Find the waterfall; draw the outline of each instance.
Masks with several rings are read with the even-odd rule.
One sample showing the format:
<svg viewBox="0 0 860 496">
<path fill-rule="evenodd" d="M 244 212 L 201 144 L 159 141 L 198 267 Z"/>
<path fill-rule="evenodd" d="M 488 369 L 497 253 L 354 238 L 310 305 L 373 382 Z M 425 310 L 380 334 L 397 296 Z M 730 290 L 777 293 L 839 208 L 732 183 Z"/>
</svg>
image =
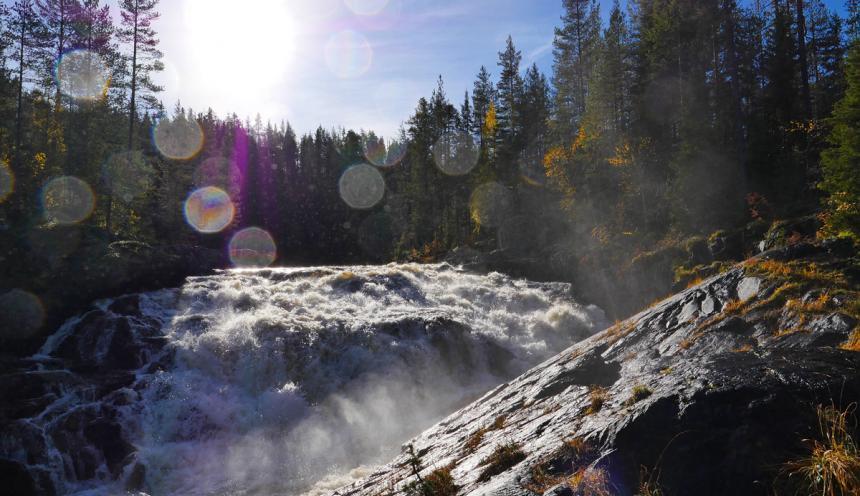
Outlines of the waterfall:
<svg viewBox="0 0 860 496">
<path fill-rule="evenodd" d="M 36 403 L 0 433 L 0 456 L 19 461 L 44 488 L 53 486 L 58 494 L 150 494 L 154 495 L 301 494 L 336 486 L 398 452 L 402 443 L 467 402 L 607 325 L 602 310 L 574 302 L 568 284 L 528 282 L 499 274 L 473 274 L 448 265 L 391 265 L 386 266 L 334 267 L 221 271 L 209 276 L 189 278 L 182 287 L 98 302 L 90 311 L 67 321 L 45 344 L 21 376 L 39 387 Z"/>
</svg>

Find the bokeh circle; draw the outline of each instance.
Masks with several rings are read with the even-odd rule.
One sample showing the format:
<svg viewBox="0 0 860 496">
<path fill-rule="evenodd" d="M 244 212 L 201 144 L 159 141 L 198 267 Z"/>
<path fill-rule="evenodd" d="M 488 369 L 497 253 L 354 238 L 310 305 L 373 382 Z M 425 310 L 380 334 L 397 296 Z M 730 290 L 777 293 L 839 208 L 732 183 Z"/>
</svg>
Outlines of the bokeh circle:
<svg viewBox="0 0 860 496">
<path fill-rule="evenodd" d="M 190 194 L 185 203 L 184 208 L 185 217 L 188 224 L 197 231 L 203 233 L 216 233 L 222 231 L 234 221 L 235 207 L 228 194 L 220 188 L 208 186 L 194 191 Z"/>
<path fill-rule="evenodd" d="M 331 72 L 340 78 L 349 79 L 358 77 L 366 73 L 372 65 L 373 51 L 366 37 L 357 31 L 346 30 L 334 34 L 327 42 L 324 49 L 326 62 Z"/>
<path fill-rule="evenodd" d="M 2 330 L 1 338 L 14 340 L 32 338 L 43 326 L 45 319 L 45 311 L 41 301 L 35 294 L 19 289 L 13 289 L 0 295 L 0 330 Z"/>
<path fill-rule="evenodd" d="M 453 176 L 459 176 L 466 175 L 474 169 L 478 162 L 481 150 L 470 133 L 462 131 L 455 131 L 443 134 L 433 146 L 432 151 L 435 164 L 443 173 Z"/>
<path fill-rule="evenodd" d="M 477 187 L 471 196 L 470 201 L 470 215 L 473 221 L 477 224 L 484 227 L 499 227 L 511 215 L 513 204 L 513 200 L 511 192 L 506 188 L 500 184 L 495 182 L 488 182 Z"/>
<path fill-rule="evenodd" d="M 110 72 L 107 65 L 99 54 L 86 50 L 75 50 L 65 54 L 60 58 L 56 68 L 55 75 L 58 86 L 62 94 L 80 100 L 92 100 L 103 97 L 107 92 L 110 80 Z"/>
<path fill-rule="evenodd" d="M 385 193 L 385 182 L 383 176 L 374 166 L 367 164 L 358 164 L 347 169 L 340 178 L 339 185 L 339 193 L 344 202 L 353 208 L 362 210 L 372 208 L 381 201 Z"/>
<path fill-rule="evenodd" d="M 72 176 L 63 176 L 52 179 L 46 183 L 42 190 L 42 204 L 46 221 L 61 224 L 76 224 L 86 219 L 92 214 L 95 204 L 95 197 L 89 185 L 84 181 Z"/>
<path fill-rule="evenodd" d="M 277 257 L 277 249 L 273 237 L 266 231 L 256 227 L 250 227 L 237 232 L 230 241 L 228 249 L 230 259 L 234 266 L 241 268 L 252 267 L 266 267 L 274 263 Z"/>
<path fill-rule="evenodd" d="M 180 116 L 176 118 L 163 118 L 153 127 L 153 140 L 156 147 L 165 158 L 176 160 L 189 160 L 198 154 L 203 147 L 204 139 L 204 133 L 198 122 L 194 119 L 189 119 L 184 116 Z"/>
<path fill-rule="evenodd" d="M 111 191 L 115 197 L 127 203 L 143 195 L 151 186 L 155 172 L 141 151 L 127 151 L 117 153 L 109 157 L 104 167 L 104 173 L 107 179 Z"/>
<path fill-rule="evenodd" d="M 372 164 L 378 167 L 392 167 L 400 163 L 403 159 L 407 150 L 407 144 L 401 141 L 391 140 L 387 142 L 381 138 L 376 139 L 365 139 L 363 145 L 365 158 Z"/>
</svg>

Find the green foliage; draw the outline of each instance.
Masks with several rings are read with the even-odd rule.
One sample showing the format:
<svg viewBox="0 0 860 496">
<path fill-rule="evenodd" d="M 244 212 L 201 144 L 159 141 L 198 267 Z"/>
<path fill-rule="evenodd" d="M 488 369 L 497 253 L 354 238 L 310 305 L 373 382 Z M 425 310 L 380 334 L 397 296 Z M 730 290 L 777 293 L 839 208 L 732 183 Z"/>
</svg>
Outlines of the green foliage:
<svg viewBox="0 0 860 496">
<path fill-rule="evenodd" d="M 829 139 L 832 147 L 824 151 L 822 158 L 823 181 L 820 188 L 827 193 L 827 212 L 825 218 L 825 234 L 852 237 L 856 240 L 860 240 L 860 42 L 857 42 L 849 52 L 846 66 L 847 90 L 843 99 L 837 104 L 830 122 L 832 127 Z"/>
</svg>

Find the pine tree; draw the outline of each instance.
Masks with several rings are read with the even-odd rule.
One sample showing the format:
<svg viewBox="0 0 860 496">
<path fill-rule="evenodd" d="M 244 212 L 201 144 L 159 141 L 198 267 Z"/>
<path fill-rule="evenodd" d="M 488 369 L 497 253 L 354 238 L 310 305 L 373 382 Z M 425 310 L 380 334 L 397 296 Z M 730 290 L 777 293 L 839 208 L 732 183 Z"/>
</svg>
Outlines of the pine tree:
<svg viewBox="0 0 860 496">
<path fill-rule="evenodd" d="M 140 98 L 149 108 L 156 108 L 158 104 L 153 95 L 162 90 L 152 81 L 152 73 L 164 70 L 161 61 L 161 53 L 157 48 L 159 41 L 151 24 L 161 16 L 155 9 L 160 0 L 120 0 L 122 26 L 117 32 L 117 37 L 121 42 L 126 44 L 130 53 L 127 57 L 128 68 L 126 86 L 129 92 L 128 109 L 129 118 L 128 133 L 128 149 L 132 148 L 135 126 Z"/>
<path fill-rule="evenodd" d="M 522 58 L 521 52 L 515 48 L 512 38 L 508 36 L 505 48 L 499 55 L 498 64 L 501 70 L 497 87 L 498 106 L 496 108 L 496 116 L 498 132 L 497 141 L 497 167 L 500 173 L 498 177 L 510 186 L 516 176 L 516 157 L 519 152 L 522 124 L 522 113 L 521 104 L 523 96 L 523 80 L 520 74 L 520 66 Z"/>
<path fill-rule="evenodd" d="M 860 241 L 860 44 L 855 43 L 848 54 L 846 65 L 847 90 L 844 97 L 836 106 L 831 120 L 832 130 L 829 137 L 831 147 L 822 154 L 823 180 L 820 187 L 827 195 L 827 203 L 828 211 L 825 224 L 825 232 L 832 235 L 848 235 Z"/>
<path fill-rule="evenodd" d="M 37 10 L 43 21 L 46 31 L 46 47 L 41 68 L 44 86 L 48 88 L 53 85 L 54 67 L 66 52 L 77 45 L 75 24 L 82 13 L 82 6 L 78 0 L 37 0 L 36 4 Z M 61 88 L 57 83 L 55 93 L 55 107 L 58 111 L 61 107 Z"/>
<path fill-rule="evenodd" d="M 127 149 L 129 153 L 134 150 L 135 127 L 138 116 L 139 99 L 143 101 L 146 107 L 157 108 L 158 104 L 154 95 L 161 90 L 152 79 L 152 73 L 164 70 L 161 60 L 161 53 L 157 48 L 159 41 L 152 24 L 161 15 L 155 10 L 160 0 L 120 0 L 121 16 L 121 27 L 117 32 L 118 39 L 127 46 L 130 53 L 127 57 L 128 66 L 124 72 L 127 76 L 126 87 L 129 91 L 128 104 L 128 130 Z M 109 195 L 107 199 L 106 220 L 106 229 L 111 232 L 111 216 L 112 200 Z"/>
<path fill-rule="evenodd" d="M 846 33 L 850 44 L 856 42 L 860 37 L 860 0 L 846 0 L 846 9 L 847 13 L 846 20 Z"/>
<path fill-rule="evenodd" d="M 563 0 L 564 12 L 561 27 L 556 29 L 553 43 L 554 49 L 553 84 L 556 90 L 555 105 L 555 118 L 556 132 L 566 140 L 570 140 L 575 134 L 585 110 L 594 55 L 599 43 L 600 33 L 600 20 L 599 5 L 596 0 Z"/>
<path fill-rule="evenodd" d="M 485 144 L 484 139 L 484 130 L 487 116 L 491 107 L 495 107 L 496 97 L 496 93 L 495 86 L 486 67 L 482 66 L 474 83 L 472 95 L 474 118 L 474 132 L 480 139 L 483 148 Z"/>
<path fill-rule="evenodd" d="M 29 202 L 29 197 L 31 190 L 25 179 L 29 177 L 24 167 L 23 144 L 24 120 L 24 86 L 36 71 L 33 66 L 38 56 L 39 51 L 44 47 L 45 41 L 44 26 L 35 11 L 32 0 L 18 0 L 11 6 L 11 16 L 9 24 L 10 32 L 14 40 L 13 46 L 16 69 L 16 102 L 14 144 L 14 152 L 12 162 L 12 170 L 20 185 L 15 195 L 11 200 L 12 207 L 10 216 L 14 222 L 19 220 Z"/>
</svg>

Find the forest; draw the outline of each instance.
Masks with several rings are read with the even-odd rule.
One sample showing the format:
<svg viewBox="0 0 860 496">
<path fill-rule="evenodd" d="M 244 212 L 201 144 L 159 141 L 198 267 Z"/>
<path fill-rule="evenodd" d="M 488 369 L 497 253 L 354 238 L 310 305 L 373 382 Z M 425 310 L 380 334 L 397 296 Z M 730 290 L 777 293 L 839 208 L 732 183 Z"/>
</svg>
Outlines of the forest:
<svg viewBox="0 0 860 496">
<path fill-rule="evenodd" d="M 230 254 L 250 253 L 249 263 L 295 264 L 439 259 L 454 248 L 500 249 L 582 266 L 598 260 L 614 265 L 683 239 L 741 227 L 749 223 L 816 214 L 824 236 L 860 234 L 859 114 L 860 82 L 860 1 L 848 0 L 846 18 L 828 10 L 820 0 L 737 1 L 733 0 L 634 0 L 603 15 L 596 0 L 565 0 L 554 38 L 552 75 L 522 64 L 522 54 L 510 36 L 495 60 L 478 69 L 472 90 L 450 96 L 440 75 L 435 92 L 419 101 L 397 135 L 383 137 L 368 129 L 319 128 L 305 133 L 289 125 L 162 103 L 154 75 L 163 68 L 157 31 L 158 0 L 120 0 L 118 23 L 101 0 L 18 0 L 2 7 L 0 98 L 0 215 L 7 254 L 28 249 L 34 231 L 53 225 L 81 225 L 107 240 L 132 240 L 160 244 L 189 244 L 221 249 L 247 227 Z"/>
</svg>

